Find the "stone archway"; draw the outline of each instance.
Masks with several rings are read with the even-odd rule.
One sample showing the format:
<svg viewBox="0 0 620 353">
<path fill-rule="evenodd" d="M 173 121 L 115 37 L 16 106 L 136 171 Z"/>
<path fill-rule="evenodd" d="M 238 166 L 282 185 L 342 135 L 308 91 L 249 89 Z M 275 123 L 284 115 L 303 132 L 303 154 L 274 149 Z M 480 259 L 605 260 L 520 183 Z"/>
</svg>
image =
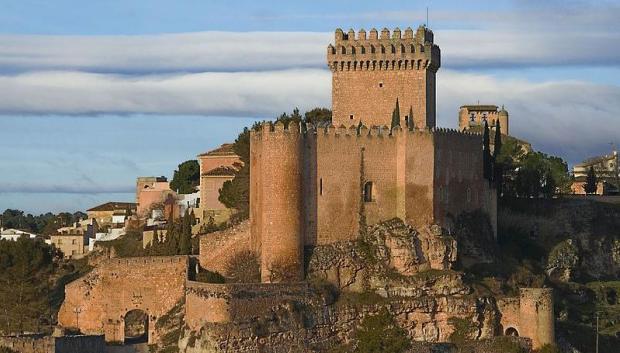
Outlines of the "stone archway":
<svg viewBox="0 0 620 353">
<path fill-rule="evenodd" d="M 128 344 L 149 343 L 149 317 L 147 312 L 139 309 L 135 309 L 127 312 L 123 318 L 124 322 L 124 343 Z"/>
<path fill-rule="evenodd" d="M 510 336 L 519 337 L 519 333 L 518 333 L 517 329 L 516 329 L 512 327 L 508 327 L 505 331 L 505 336 Z"/>
</svg>

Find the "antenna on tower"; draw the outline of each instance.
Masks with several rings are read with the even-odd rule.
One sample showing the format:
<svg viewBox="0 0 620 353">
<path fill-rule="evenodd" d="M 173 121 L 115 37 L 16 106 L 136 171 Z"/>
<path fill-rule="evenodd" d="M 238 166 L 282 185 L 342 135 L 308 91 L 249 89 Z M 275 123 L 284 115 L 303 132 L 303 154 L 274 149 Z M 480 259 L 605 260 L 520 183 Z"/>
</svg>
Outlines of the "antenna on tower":
<svg viewBox="0 0 620 353">
<path fill-rule="evenodd" d="M 429 8 L 427 5 L 426 10 L 426 26 L 428 29 L 429 25 Z"/>
</svg>

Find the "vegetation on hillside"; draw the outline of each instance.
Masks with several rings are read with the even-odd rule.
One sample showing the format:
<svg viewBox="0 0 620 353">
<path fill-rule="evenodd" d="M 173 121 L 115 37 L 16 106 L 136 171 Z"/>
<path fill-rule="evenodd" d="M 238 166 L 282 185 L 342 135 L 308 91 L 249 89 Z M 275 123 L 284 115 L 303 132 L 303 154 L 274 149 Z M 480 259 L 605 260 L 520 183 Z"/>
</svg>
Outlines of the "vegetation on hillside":
<svg viewBox="0 0 620 353">
<path fill-rule="evenodd" d="M 27 214 L 23 211 L 14 209 L 6 209 L 0 216 L 0 225 L 5 228 L 13 228 L 37 234 L 49 235 L 55 233 L 58 228 L 67 226 L 71 226 L 75 222 L 84 219 L 87 215 L 82 212 L 77 212 L 73 213 L 63 212 L 56 214 L 50 212 L 36 216 L 37 215 Z"/>
<path fill-rule="evenodd" d="M 0 334 L 15 334 L 27 332 L 49 332 L 54 322 L 57 311 L 64 298 L 64 284 L 90 270 L 84 261 L 65 261 L 56 249 L 42 241 L 23 238 L 16 241 L 0 240 L 0 304 Z"/>
</svg>

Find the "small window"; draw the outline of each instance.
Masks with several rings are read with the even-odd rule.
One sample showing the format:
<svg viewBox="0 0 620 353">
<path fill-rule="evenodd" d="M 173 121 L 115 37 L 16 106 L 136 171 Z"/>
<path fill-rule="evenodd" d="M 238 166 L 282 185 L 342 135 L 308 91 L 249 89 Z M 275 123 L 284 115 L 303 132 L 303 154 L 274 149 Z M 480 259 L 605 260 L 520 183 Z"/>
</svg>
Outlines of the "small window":
<svg viewBox="0 0 620 353">
<path fill-rule="evenodd" d="M 466 193 L 467 202 L 470 203 L 471 201 L 471 188 L 467 188 Z"/>
<path fill-rule="evenodd" d="M 62 239 L 58 239 L 58 240 L 57 244 L 60 245 L 62 245 Z"/>
<path fill-rule="evenodd" d="M 319 183 L 319 195 L 323 196 L 321 195 L 323 195 L 323 183 L 322 178 L 320 178 Z"/>
<path fill-rule="evenodd" d="M 354 119 L 354 115 L 352 113 L 350 116 L 350 120 L 353 120 Z"/>
<path fill-rule="evenodd" d="M 364 202 L 372 202 L 373 200 L 373 183 L 371 182 L 366 182 L 364 185 L 364 193 L 363 198 L 364 196 Z"/>
<path fill-rule="evenodd" d="M 383 82 L 379 82 L 379 88 L 382 88 L 383 86 Z"/>
<path fill-rule="evenodd" d="M 76 245 L 76 241 L 74 238 L 72 241 L 72 245 Z"/>
</svg>

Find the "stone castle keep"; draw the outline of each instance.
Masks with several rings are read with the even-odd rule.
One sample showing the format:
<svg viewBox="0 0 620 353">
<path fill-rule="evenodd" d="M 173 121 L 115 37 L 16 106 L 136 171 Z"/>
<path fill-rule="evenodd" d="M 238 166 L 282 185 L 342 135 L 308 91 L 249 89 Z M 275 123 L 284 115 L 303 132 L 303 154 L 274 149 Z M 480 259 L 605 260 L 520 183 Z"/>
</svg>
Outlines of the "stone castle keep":
<svg viewBox="0 0 620 353">
<path fill-rule="evenodd" d="M 446 342 L 456 329 L 450 319 L 466 320 L 475 327 L 474 340 L 509 334 L 525 337 L 535 349 L 554 341 L 553 297 L 550 288 L 522 288 L 517 298 L 477 297 L 454 266 L 468 239 L 457 239 L 456 220 L 460 215 L 478 213 L 487 218 L 490 237 L 484 240 L 493 243 L 496 231 L 497 197 L 493 183 L 483 177 L 482 134 L 436 128 L 435 76 L 440 66 L 440 51 L 430 30 L 423 25 L 416 30 L 342 32 L 336 29 L 335 40 L 327 49 L 327 63 L 333 74 L 333 116 L 331 125 L 264 123 L 250 133 L 250 220 L 225 230 L 200 236 L 200 253 L 196 259 L 188 256 L 146 257 L 102 260 L 93 271 L 65 287 L 66 298 L 57 316 L 60 325 L 90 334 L 105 334 L 107 341 L 124 342 L 125 318 L 133 311 L 145 312 L 149 344 L 160 343 L 167 334 L 163 320 L 181 316 L 183 325 L 179 344 L 180 352 L 299 352 L 322 351 L 350 337 L 364 316 L 378 313 L 383 304 L 413 341 Z M 260 283 L 202 283 L 195 280 L 200 268 L 225 274 L 226 264 L 246 253 L 254 254 L 260 266 Z M 385 300 L 365 307 L 337 305 L 313 284 L 317 278 L 341 293 L 370 292 Z M 401 114 L 394 121 L 392 114 L 398 99 Z"/>
<path fill-rule="evenodd" d="M 362 30 L 356 41 L 354 32 L 344 33 L 337 29 L 335 45 L 329 45 L 327 59 L 333 74 L 333 126 L 322 128 L 309 127 L 303 133 L 298 125 L 263 125 L 262 130 L 253 132 L 251 140 L 251 249 L 261 256 L 262 279 L 268 282 L 270 268 L 285 266 L 302 279 L 303 246 L 314 246 L 355 239 L 360 232 L 360 225 L 370 225 L 397 217 L 416 227 L 437 224 L 449 230 L 452 226 L 451 219 L 464 212 L 481 209 L 490 215 L 493 225 L 496 217 L 496 196 L 494 190 L 482 176 L 482 135 L 435 128 L 435 74 L 440 64 L 440 50 L 433 42 L 433 32 L 421 26 L 414 36 L 412 29 L 407 29 L 402 38 L 400 31 L 383 30 L 380 39 L 374 29 L 368 39 Z M 400 115 L 400 127 L 389 128 L 396 99 L 414 116 Z"/>
</svg>

